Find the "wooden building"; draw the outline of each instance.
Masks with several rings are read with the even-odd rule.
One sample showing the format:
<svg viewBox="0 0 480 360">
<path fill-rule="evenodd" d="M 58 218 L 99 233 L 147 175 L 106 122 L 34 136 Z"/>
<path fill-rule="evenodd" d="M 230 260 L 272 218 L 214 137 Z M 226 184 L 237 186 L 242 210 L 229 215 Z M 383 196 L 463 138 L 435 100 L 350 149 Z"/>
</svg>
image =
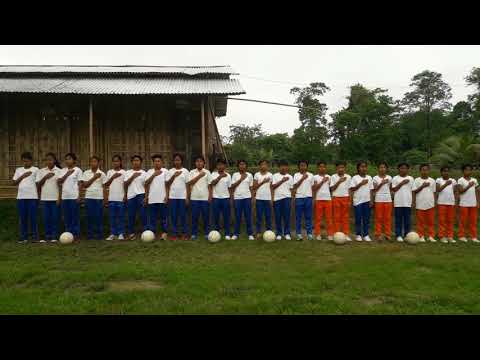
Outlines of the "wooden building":
<svg viewBox="0 0 480 360">
<path fill-rule="evenodd" d="M 42 166 L 45 155 L 50 152 L 56 153 L 60 161 L 67 152 L 75 152 L 79 158 L 78 166 L 84 169 L 88 166 L 88 157 L 94 154 L 103 159 L 102 169 L 108 169 L 113 154 L 120 154 L 124 159 L 124 166 L 129 167 L 129 157 L 137 153 L 145 159 L 145 168 L 150 166 L 150 156 L 159 152 L 164 158 L 167 166 L 171 165 L 172 154 L 178 152 L 184 156 L 186 167 L 192 167 L 193 157 L 198 154 L 203 154 L 211 166 L 215 157 L 225 155 L 216 124 L 216 118 L 227 114 L 227 95 L 237 95 L 245 93 L 238 80 L 230 77 L 237 74 L 228 66 L 199 66 L 191 67 L 169 66 L 0 66 L 0 198 L 9 198 L 15 196 L 15 189 L 9 185 L 16 167 L 21 166 L 21 153 L 28 150 L 33 154 L 35 165 Z"/>
</svg>

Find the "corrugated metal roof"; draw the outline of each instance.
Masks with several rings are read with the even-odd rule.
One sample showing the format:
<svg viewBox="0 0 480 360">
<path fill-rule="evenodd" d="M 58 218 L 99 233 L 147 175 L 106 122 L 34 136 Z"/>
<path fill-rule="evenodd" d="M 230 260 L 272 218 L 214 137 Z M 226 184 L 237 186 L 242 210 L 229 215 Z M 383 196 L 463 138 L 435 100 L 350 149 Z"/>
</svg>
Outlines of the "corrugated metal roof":
<svg viewBox="0 0 480 360">
<path fill-rule="evenodd" d="M 135 65 L 115 66 L 87 65 L 83 66 L 79 65 L 0 65 L 0 74 L 66 74 L 70 75 L 78 74 L 82 75 L 89 74 L 128 74 L 159 75 L 174 74 L 194 76 L 196 75 L 207 74 L 238 75 L 230 66 L 139 66 Z"/>
<path fill-rule="evenodd" d="M 235 79 L 168 78 L 63 78 L 0 78 L 0 93 L 46 93 L 69 94 L 90 94 L 94 95 L 109 94 L 139 95 L 148 94 L 172 94 L 237 95 L 245 93 L 239 81 Z"/>
</svg>

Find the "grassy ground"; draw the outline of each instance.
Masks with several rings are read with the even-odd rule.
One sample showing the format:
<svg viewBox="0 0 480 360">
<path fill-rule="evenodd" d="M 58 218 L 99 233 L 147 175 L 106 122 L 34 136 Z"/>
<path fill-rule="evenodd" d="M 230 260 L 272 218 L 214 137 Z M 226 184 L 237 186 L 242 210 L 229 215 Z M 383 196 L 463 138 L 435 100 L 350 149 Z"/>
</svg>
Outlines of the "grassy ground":
<svg viewBox="0 0 480 360">
<path fill-rule="evenodd" d="M 2 223 L 0 230 L 0 314 L 465 314 L 480 313 L 479 293 L 480 283 L 480 247 L 473 244 L 423 244 L 415 246 L 394 243 L 382 244 L 352 244 L 340 246 L 318 241 L 284 241 L 268 244 L 261 241 L 252 242 L 242 238 L 235 242 L 208 243 L 203 239 L 196 242 L 181 242 L 161 241 L 155 243 L 86 241 L 71 246 L 32 244 L 24 246 L 16 244 L 17 228 L 14 202 L 0 202 L 0 216 Z"/>
</svg>

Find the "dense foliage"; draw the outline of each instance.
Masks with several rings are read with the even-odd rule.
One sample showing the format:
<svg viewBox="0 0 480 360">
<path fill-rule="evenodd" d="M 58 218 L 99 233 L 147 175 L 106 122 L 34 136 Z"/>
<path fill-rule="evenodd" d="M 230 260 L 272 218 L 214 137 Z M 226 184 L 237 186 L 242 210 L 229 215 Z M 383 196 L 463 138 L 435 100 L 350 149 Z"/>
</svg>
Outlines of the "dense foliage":
<svg viewBox="0 0 480 360">
<path fill-rule="evenodd" d="M 406 161 L 414 165 L 427 161 L 438 166 L 446 164 L 459 167 L 463 162 L 472 162 L 476 166 L 480 166 L 480 68 L 475 68 L 465 77 L 466 83 L 475 90 L 467 99 L 451 104 L 451 87 L 442 79 L 442 74 L 426 70 L 412 77 L 409 91 L 405 93 L 403 99 L 393 99 L 386 89 L 369 89 L 361 84 L 351 85 L 347 106 L 337 112 L 330 114 L 331 119 L 327 118 L 328 106 L 322 102 L 322 97 L 329 89 L 327 85 L 321 82 L 315 82 L 304 88 L 293 87 L 290 92 L 296 97 L 295 103 L 299 106 L 299 126 L 290 137 L 287 133 L 266 134 L 260 124 L 252 126 L 240 125 L 230 126 L 230 136 L 224 143 L 230 163 L 241 158 L 253 163 L 263 158 L 272 161 L 283 159 L 294 162 L 304 158 L 314 163 L 320 159 L 330 162 L 341 159 L 351 162 L 365 159 L 373 163 L 384 161 L 391 163 Z"/>
</svg>

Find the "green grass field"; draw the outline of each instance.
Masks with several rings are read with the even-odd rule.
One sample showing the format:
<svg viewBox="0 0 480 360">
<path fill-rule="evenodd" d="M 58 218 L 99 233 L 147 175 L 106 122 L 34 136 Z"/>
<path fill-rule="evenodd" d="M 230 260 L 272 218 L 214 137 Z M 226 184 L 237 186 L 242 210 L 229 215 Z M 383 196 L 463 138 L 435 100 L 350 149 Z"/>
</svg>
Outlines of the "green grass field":
<svg viewBox="0 0 480 360">
<path fill-rule="evenodd" d="M 423 244 L 415 246 L 395 243 L 379 244 L 358 243 L 338 246 L 322 241 L 282 241 L 269 244 L 259 241 L 249 241 L 243 238 L 235 242 L 209 243 L 203 239 L 196 242 L 182 242 L 160 241 L 150 244 L 131 242 L 82 241 L 78 244 L 68 246 L 44 244 L 16 245 L 17 223 L 14 201 L 0 202 L 0 216 L 2 223 L 0 230 L 0 314 L 476 314 L 480 313 L 480 255 L 480 246 L 473 244 Z"/>
</svg>

